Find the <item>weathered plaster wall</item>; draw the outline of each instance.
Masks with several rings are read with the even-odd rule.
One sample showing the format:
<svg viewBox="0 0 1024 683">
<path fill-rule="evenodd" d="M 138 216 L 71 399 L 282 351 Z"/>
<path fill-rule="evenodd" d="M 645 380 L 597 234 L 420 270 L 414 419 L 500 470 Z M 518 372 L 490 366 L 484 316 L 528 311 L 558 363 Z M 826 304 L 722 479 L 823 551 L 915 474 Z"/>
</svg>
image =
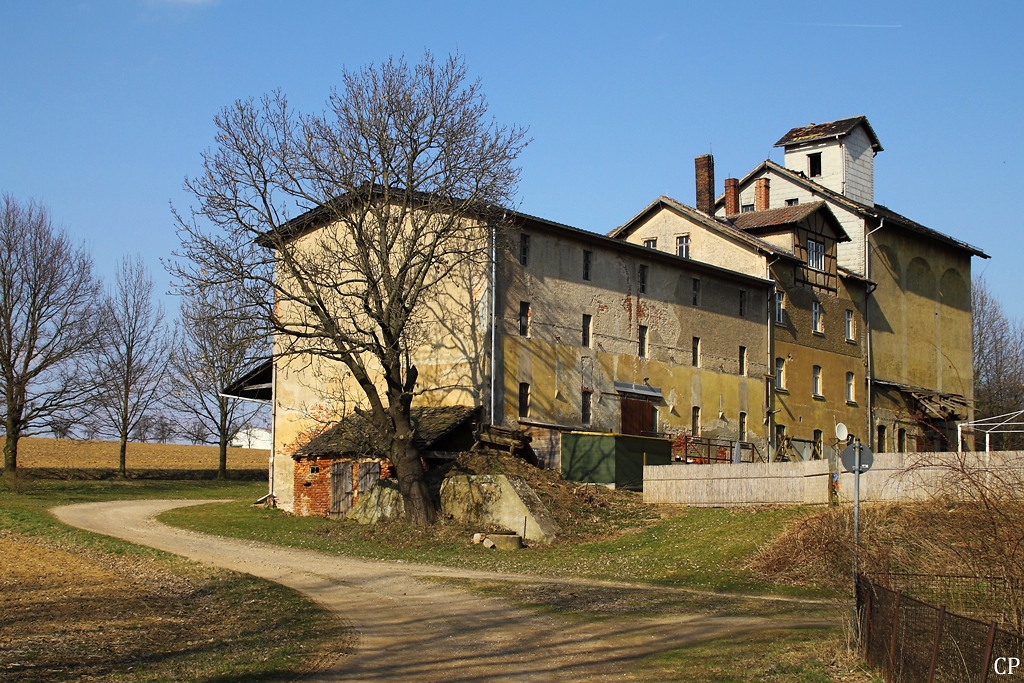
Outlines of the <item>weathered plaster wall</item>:
<svg viewBox="0 0 1024 683">
<path fill-rule="evenodd" d="M 862 435 L 866 430 L 866 372 L 863 358 L 864 322 L 862 317 L 863 297 L 860 281 L 839 279 L 839 288 L 835 293 L 822 289 L 793 285 L 794 266 L 781 264 L 774 269 L 786 296 L 782 323 L 774 325 L 776 357 L 785 359 L 785 389 L 777 389 L 775 422 L 786 426 L 786 435 L 801 440 L 813 440 L 815 430 L 821 430 L 825 443 L 834 437 L 836 423 L 843 422 L 853 434 Z M 814 332 L 812 326 L 812 306 L 815 301 L 822 305 L 823 333 Z M 822 368 L 822 390 L 820 396 L 815 396 L 812 389 L 814 365 Z M 852 341 L 846 339 L 846 314 L 848 310 L 853 312 L 855 333 Z M 854 401 L 846 401 L 846 373 L 854 374 Z"/>
<path fill-rule="evenodd" d="M 449 271 L 443 288 L 428 295 L 422 315 L 412 327 L 414 343 L 411 359 L 419 371 L 417 405 L 480 405 L 488 403 L 490 296 L 487 266 L 467 266 Z M 278 337 L 275 341 L 276 374 L 275 379 L 274 492 L 278 506 L 292 512 L 297 502 L 295 493 L 303 483 L 296 478 L 292 454 L 312 437 L 358 406 L 367 407 L 364 393 L 343 364 L 307 354 L 295 354 L 284 338 Z M 386 403 L 385 388 L 379 365 L 374 358 L 365 355 L 364 363 Z M 302 310 L 295 302 L 281 302 L 278 315 L 294 319 Z M 316 248 L 319 232 L 298 239 L 299 251 Z"/>
<path fill-rule="evenodd" d="M 660 431 L 690 431 L 692 406 L 700 406 L 703 435 L 736 439 L 739 412 L 747 412 L 748 438 L 763 447 L 761 425 L 764 407 L 764 376 L 767 371 L 767 293 L 763 284 L 714 275 L 683 260 L 671 265 L 582 240 L 532 231 L 530 263 L 525 267 L 510 259 L 503 263 L 499 294 L 500 365 L 503 371 L 498 411 L 507 426 L 521 424 L 518 412 L 518 383 L 530 383 L 531 417 L 521 422 L 542 421 L 573 429 L 588 427 L 601 431 L 620 430 L 619 397 L 613 385 L 617 381 L 661 388 L 665 400 L 656 403 Z M 589 426 L 581 423 L 582 390 L 591 390 L 593 418 Z M 519 336 L 520 301 L 530 303 L 529 335 Z M 592 280 L 582 279 L 582 250 L 593 251 Z M 648 358 L 639 358 L 638 326 L 648 326 Z M 592 344 L 588 347 L 582 345 L 583 314 L 592 315 Z M 637 275 L 640 264 L 648 266 L 647 293 L 638 293 Z M 692 366 L 692 337 L 701 338 L 700 368 Z M 746 346 L 747 375 L 739 375 L 739 346 Z M 699 306 L 693 306 L 693 278 L 700 279 Z M 740 290 L 747 291 L 745 316 L 739 316 Z"/>
<path fill-rule="evenodd" d="M 872 236 L 872 279 L 879 284 L 873 295 L 870 316 L 873 333 L 873 358 L 876 378 L 961 395 L 969 400 L 973 398 L 973 351 L 971 297 L 971 263 L 968 255 L 895 227 L 884 227 Z"/>
</svg>

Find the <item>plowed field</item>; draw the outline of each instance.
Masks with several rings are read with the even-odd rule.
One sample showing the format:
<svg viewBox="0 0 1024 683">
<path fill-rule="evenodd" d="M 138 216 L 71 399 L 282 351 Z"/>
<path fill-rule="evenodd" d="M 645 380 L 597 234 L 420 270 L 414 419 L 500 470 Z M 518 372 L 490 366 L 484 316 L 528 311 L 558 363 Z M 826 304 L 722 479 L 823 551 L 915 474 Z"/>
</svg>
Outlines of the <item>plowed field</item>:
<svg viewBox="0 0 1024 683">
<path fill-rule="evenodd" d="M 38 438 L 24 438 L 19 441 L 18 456 L 18 466 L 24 468 L 90 470 L 99 469 L 103 470 L 116 469 L 118 465 L 118 446 L 117 442 Z M 170 444 L 128 442 L 126 464 L 129 470 L 215 470 L 218 464 L 218 448 L 214 446 L 198 446 Z M 269 450 L 228 448 L 227 465 L 229 470 L 266 470 L 268 466 Z"/>
</svg>

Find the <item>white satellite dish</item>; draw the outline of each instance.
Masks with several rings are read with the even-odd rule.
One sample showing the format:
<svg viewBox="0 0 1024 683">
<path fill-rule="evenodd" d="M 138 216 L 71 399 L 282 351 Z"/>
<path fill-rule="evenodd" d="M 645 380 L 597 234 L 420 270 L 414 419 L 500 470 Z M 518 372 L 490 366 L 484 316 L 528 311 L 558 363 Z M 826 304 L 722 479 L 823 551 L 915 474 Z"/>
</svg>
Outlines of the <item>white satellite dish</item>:
<svg viewBox="0 0 1024 683">
<path fill-rule="evenodd" d="M 836 438 L 841 441 L 843 441 L 847 439 L 849 433 L 847 428 L 844 423 L 838 423 L 835 428 Z"/>
</svg>

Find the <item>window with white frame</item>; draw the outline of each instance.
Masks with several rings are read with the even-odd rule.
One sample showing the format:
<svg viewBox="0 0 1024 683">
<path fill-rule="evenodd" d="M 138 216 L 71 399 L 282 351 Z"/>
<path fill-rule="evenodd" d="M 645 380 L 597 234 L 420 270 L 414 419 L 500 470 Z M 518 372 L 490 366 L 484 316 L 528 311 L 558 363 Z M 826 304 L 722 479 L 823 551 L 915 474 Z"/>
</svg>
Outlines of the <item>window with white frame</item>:
<svg viewBox="0 0 1024 683">
<path fill-rule="evenodd" d="M 774 317 L 774 322 L 781 325 L 784 321 L 784 300 L 785 296 L 783 292 L 776 292 L 775 296 Z"/>
<path fill-rule="evenodd" d="M 849 371 L 846 375 L 846 401 L 853 404 L 856 400 L 855 385 L 855 374 Z"/>
<path fill-rule="evenodd" d="M 785 364 L 786 364 L 785 358 L 781 357 L 777 357 L 775 364 L 775 380 L 776 388 L 780 390 L 785 390 L 786 388 Z"/>
<path fill-rule="evenodd" d="M 825 271 L 825 243 L 814 240 L 808 239 L 807 246 L 807 263 L 809 268 L 820 271 Z"/>
<path fill-rule="evenodd" d="M 812 392 L 815 397 L 819 397 L 823 396 L 822 387 L 822 370 L 821 366 L 814 365 L 812 369 Z"/>
<path fill-rule="evenodd" d="M 592 346 L 592 340 L 593 322 L 591 314 L 583 314 L 582 319 L 582 333 L 581 346 L 589 348 Z"/>
<path fill-rule="evenodd" d="M 845 310 L 845 339 L 848 341 L 855 341 L 856 337 L 856 328 L 854 314 L 853 310 Z"/>
<path fill-rule="evenodd" d="M 677 256 L 684 258 L 690 258 L 690 234 L 677 236 L 676 241 L 676 248 Z"/>
<path fill-rule="evenodd" d="M 648 238 L 643 241 L 643 247 L 651 249 L 657 249 L 657 238 Z"/>
<path fill-rule="evenodd" d="M 638 356 L 645 359 L 648 355 L 648 327 L 641 324 L 638 328 Z"/>
<path fill-rule="evenodd" d="M 823 334 L 824 331 L 822 306 L 820 302 L 814 301 L 816 302 L 812 302 L 812 331 L 816 333 Z"/>
<path fill-rule="evenodd" d="M 639 293 L 647 293 L 648 277 L 648 265 L 639 265 L 637 280 Z"/>
</svg>

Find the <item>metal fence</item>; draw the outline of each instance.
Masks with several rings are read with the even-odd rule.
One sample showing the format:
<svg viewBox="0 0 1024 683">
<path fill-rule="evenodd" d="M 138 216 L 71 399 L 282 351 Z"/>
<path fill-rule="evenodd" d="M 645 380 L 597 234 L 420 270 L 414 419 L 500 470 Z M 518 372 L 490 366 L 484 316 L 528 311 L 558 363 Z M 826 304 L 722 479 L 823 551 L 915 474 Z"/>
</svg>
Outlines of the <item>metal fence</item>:
<svg viewBox="0 0 1024 683">
<path fill-rule="evenodd" d="M 695 437 L 688 434 L 644 433 L 648 435 L 672 439 L 672 458 L 673 464 L 727 464 L 737 462 L 763 462 L 764 458 L 754 443 L 749 442 L 703 437 Z M 739 460 L 735 459 L 737 443 L 739 447 Z"/>
<path fill-rule="evenodd" d="M 1019 579 L 999 577 L 978 577 L 958 575 L 940 575 L 905 573 L 871 574 L 872 582 L 886 588 L 912 595 L 917 599 L 933 605 L 944 605 L 948 611 L 989 623 L 995 621 L 999 628 L 1024 635 L 1024 583 Z"/>
<path fill-rule="evenodd" d="M 1006 672 L 1011 663 L 1024 661 L 1024 635 L 999 628 L 996 621 L 985 622 L 948 611 L 945 606 L 938 607 L 885 587 L 863 575 L 858 575 L 856 586 L 861 645 L 866 659 L 871 667 L 884 673 L 887 681 L 894 683 L 986 683 L 991 673 L 993 681 Z M 1018 667 L 1014 674 L 1024 676 L 1024 669 Z"/>
</svg>

